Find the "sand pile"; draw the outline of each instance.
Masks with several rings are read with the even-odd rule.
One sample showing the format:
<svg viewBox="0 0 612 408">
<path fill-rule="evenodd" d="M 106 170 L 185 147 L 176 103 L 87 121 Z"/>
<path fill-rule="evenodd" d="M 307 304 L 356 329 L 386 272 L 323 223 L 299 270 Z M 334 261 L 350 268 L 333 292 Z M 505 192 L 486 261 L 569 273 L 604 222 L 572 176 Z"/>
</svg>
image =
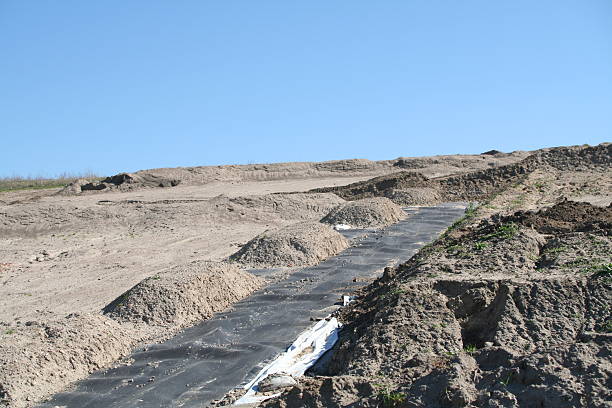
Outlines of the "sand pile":
<svg viewBox="0 0 612 408">
<path fill-rule="evenodd" d="M 320 221 L 331 225 L 345 224 L 355 228 L 374 228 L 385 227 L 398 221 L 406 216 L 405 212 L 397 205 L 387 198 L 379 197 L 348 202 L 340 205 L 335 208 Z"/>
<path fill-rule="evenodd" d="M 143 341 L 155 341 L 177 332 L 181 328 L 186 327 L 208 318 L 251 293 L 263 284 L 262 280 L 229 264 L 206 261 L 197 261 L 172 268 L 142 281 L 103 309 L 106 315 L 92 314 L 71 314 L 64 317 L 49 313 L 40 312 L 35 320 L 0 325 L 0 405 L 18 408 L 31 406 L 37 401 L 63 389 L 70 383 L 82 379 L 95 370 L 106 367 L 129 353 L 136 344 Z"/>
<path fill-rule="evenodd" d="M 114 190 L 127 191 L 144 188 L 165 187 L 173 187 L 179 185 L 181 180 L 175 179 L 171 179 L 156 175 L 143 172 L 141 173 L 122 173 L 108 177 L 98 182 L 90 182 L 85 179 L 79 179 L 69 184 L 58 193 L 64 195 L 70 195 L 79 194 L 84 191 Z"/>
<path fill-rule="evenodd" d="M 188 264 L 178 266 L 144 280 L 123 294 L 104 309 L 105 314 L 118 321 L 143 322 L 152 325 L 166 325 L 184 327 L 204 319 L 210 318 L 214 313 L 223 310 L 233 303 L 245 297 L 260 287 L 263 283 L 261 279 L 230 264 L 206 261 L 195 261 Z"/>
<path fill-rule="evenodd" d="M 436 188 L 418 187 L 411 188 L 407 187 L 402 189 L 394 189 L 385 191 L 385 196 L 395 203 L 402 206 L 423 205 L 428 205 L 434 203 L 441 202 L 441 194 Z"/>
<path fill-rule="evenodd" d="M 285 267 L 314 265 L 329 257 L 337 254 L 349 246 L 349 242 L 339 233 L 328 226 L 317 222 L 308 221 L 290 225 L 280 229 L 264 232 L 250 241 L 228 259 L 254 267 Z"/>
<path fill-rule="evenodd" d="M 60 390 L 69 383 L 81 379 L 95 370 L 110 364 L 128 353 L 133 343 L 133 333 L 129 333 L 116 322 L 103 316 L 87 314 L 72 314 L 64 317 L 41 314 L 39 319 L 20 323 L 9 327 L 0 327 L 0 407 L 5 403 L 14 408 L 29 406 L 35 401 Z"/>
</svg>

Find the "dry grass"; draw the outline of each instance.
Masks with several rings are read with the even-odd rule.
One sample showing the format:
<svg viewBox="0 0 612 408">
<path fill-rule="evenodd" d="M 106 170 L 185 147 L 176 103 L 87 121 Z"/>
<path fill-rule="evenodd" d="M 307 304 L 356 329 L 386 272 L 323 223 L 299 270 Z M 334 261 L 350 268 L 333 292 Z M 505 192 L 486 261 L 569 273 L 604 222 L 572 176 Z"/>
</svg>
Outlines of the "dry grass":
<svg viewBox="0 0 612 408">
<path fill-rule="evenodd" d="M 57 188 L 62 187 L 79 178 L 85 178 L 92 181 L 100 180 L 103 178 L 92 173 L 74 174 L 64 173 L 54 178 L 42 177 L 24 177 L 20 176 L 6 177 L 0 177 L 0 192 L 20 190 Z"/>
</svg>

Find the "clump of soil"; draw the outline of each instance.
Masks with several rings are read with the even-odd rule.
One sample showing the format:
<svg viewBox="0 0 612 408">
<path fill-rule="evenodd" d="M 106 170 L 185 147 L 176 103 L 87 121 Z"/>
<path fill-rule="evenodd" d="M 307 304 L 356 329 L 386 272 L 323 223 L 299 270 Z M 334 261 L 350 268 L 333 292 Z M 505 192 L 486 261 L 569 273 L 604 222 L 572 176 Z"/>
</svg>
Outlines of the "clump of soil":
<svg viewBox="0 0 612 408">
<path fill-rule="evenodd" d="M 90 182 L 84 179 L 79 179 L 69 184 L 58 193 L 64 195 L 68 195 L 79 194 L 84 191 L 115 190 L 126 191 L 143 188 L 166 187 L 173 187 L 179 185 L 182 180 L 174 179 L 170 179 L 152 174 L 148 174 L 144 173 L 122 173 L 108 177 L 98 182 Z"/>
<path fill-rule="evenodd" d="M 104 316 L 85 314 L 72 314 L 65 317 L 52 316 L 41 314 L 40 319 L 19 323 L 15 325 L 0 327 L 0 362 L 0 407 L 4 403 L 16 408 L 31 406 L 33 402 L 59 391 L 69 383 L 80 379 L 92 372 L 110 364 L 128 353 L 133 344 L 132 335 L 116 322 Z"/>
<path fill-rule="evenodd" d="M 348 202 L 340 205 L 333 209 L 331 212 L 321 219 L 321 222 L 332 225 L 345 224 L 358 228 L 377 228 L 387 226 L 405 218 L 406 214 L 400 207 L 387 198 L 379 197 Z"/>
<path fill-rule="evenodd" d="M 232 261 L 254 267 L 272 267 L 303 266 L 314 265 L 336 254 L 349 247 L 349 241 L 339 233 L 327 225 L 317 222 L 308 221 L 294 224 L 275 230 L 268 230 L 254 238 L 246 244 L 237 252 L 228 258 Z"/>
<path fill-rule="evenodd" d="M 609 234 L 612 234 L 612 204 L 605 207 L 594 206 L 588 203 L 565 200 L 551 207 L 535 212 L 531 211 L 525 212 L 519 212 L 507 218 L 507 221 L 513 221 L 533 228 L 539 232 L 547 234 L 565 232 L 602 230 Z"/>
<path fill-rule="evenodd" d="M 300 379 L 300 384 L 286 392 L 282 398 L 270 400 L 264 403 L 261 407 L 272 408 L 313 407 L 330 408 L 357 407 L 369 408 L 380 407 L 380 402 L 377 396 L 377 391 L 369 379 L 356 377 L 324 377 L 320 378 L 306 378 Z"/>
<path fill-rule="evenodd" d="M 223 310 L 233 303 L 249 295 L 264 283 L 261 279 L 232 265 L 225 263 L 205 261 L 194 261 L 194 262 L 172 268 L 142 281 L 104 308 L 104 313 L 113 319 L 124 322 L 142 322 L 152 325 L 163 325 L 177 327 L 184 327 L 210 317 L 216 312 Z"/>
</svg>

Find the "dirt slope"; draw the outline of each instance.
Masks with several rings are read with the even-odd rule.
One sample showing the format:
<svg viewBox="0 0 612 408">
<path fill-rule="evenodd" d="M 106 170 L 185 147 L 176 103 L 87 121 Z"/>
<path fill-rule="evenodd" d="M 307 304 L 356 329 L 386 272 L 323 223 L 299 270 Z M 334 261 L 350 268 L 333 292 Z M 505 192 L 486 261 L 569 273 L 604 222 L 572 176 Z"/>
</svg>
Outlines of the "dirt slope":
<svg viewBox="0 0 612 408">
<path fill-rule="evenodd" d="M 609 221 L 612 209 L 565 201 L 551 208 L 535 212 L 519 212 L 507 217 L 486 218 L 479 223 L 461 225 L 396 269 L 386 269 L 384 277 L 364 290 L 358 301 L 343 312 L 341 317 L 346 323 L 330 363 L 317 372 L 334 377 L 316 377 L 286 391 L 279 400 L 267 402 L 264 407 L 290 407 L 303 395 L 312 407 L 340 407 L 349 402 L 358 406 L 422 407 L 499 407 L 503 406 L 540 407 L 605 407 L 612 402 L 610 387 L 612 379 L 612 318 L 609 307 L 612 296 L 612 232 Z"/>
<path fill-rule="evenodd" d="M 343 186 L 314 189 L 311 192 L 332 192 L 347 200 L 352 200 L 370 197 L 383 196 L 396 200 L 400 204 L 420 204 L 424 202 L 433 203 L 447 201 L 474 201 L 486 199 L 493 194 L 497 194 L 514 184 L 520 183 L 530 174 L 539 169 L 549 172 L 560 171 L 609 172 L 612 165 L 612 144 L 602 144 L 594 147 L 588 146 L 561 147 L 537 152 L 518 162 L 493 168 L 462 174 L 430 178 L 419 172 L 406 171 L 377 177 L 370 180 Z"/>
<path fill-rule="evenodd" d="M 478 405 L 487 392 L 494 394 L 492 401 L 526 400 L 525 388 L 509 392 L 496 389 L 496 378 L 508 386 L 508 370 L 519 370 L 517 364 L 533 364 L 536 375 L 527 381 L 543 387 L 547 406 L 555 394 L 584 399 L 595 406 L 608 398 L 601 385 L 609 387 L 609 366 L 601 362 L 608 357 L 604 298 L 608 296 L 604 267 L 609 260 L 609 235 L 602 235 L 607 221 L 583 221 L 593 211 L 575 211 L 577 220 L 557 220 L 555 213 L 534 215 L 523 211 L 552 205 L 563 197 L 608 206 L 611 196 L 610 145 L 599 145 L 506 154 L 492 151 L 477 155 L 406 158 L 385 161 L 347 160 L 318 163 L 282 163 L 267 165 L 215 166 L 149 170 L 109 177 L 103 190 L 82 190 L 83 181 L 70 187 L 76 195 L 55 194 L 60 190 L 0 193 L 0 399 L 10 400 L 11 407 L 25 407 L 91 372 L 114 362 L 141 341 L 157 341 L 225 306 L 251 289 L 230 282 L 242 274 L 226 270 L 227 275 L 212 273 L 210 284 L 235 291 L 209 305 L 198 293 L 210 290 L 203 275 L 192 273 L 192 262 L 222 261 L 260 233 L 307 221 L 317 226 L 306 241 L 280 239 L 296 257 L 283 258 L 281 263 L 318 262 L 346 245 L 333 234 L 321 243 L 318 221 L 345 200 L 330 192 L 290 194 L 286 193 L 359 182 L 348 187 L 329 189 L 350 200 L 371 197 L 388 197 L 402 205 L 431 203 L 449 199 L 486 200 L 477 217 L 491 221 L 475 229 L 456 228 L 445 237 L 451 247 L 438 251 L 438 260 L 424 260 L 421 269 L 410 272 L 410 262 L 372 287 L 373 296 L 366 292 L 345 319 L 356 331 L 342 346 L 352 351 L 349 359 L 335 361 L 338 377 L 304 380 L 290 395 L 311 398 L 312 404 L 395 404 L 402 393 L 413 392 L 419 399 L 401 399 L 404 404 L 438 403 L 438 384 L 444 384 L 456 405 L 471 399 Z M 458 359 L 439 364 L 439 353 L 426 362 L 418 335 L 429 341 L 431 350 L 450 350 L 472 340 L 477 352 L 447 351 Z M 475 353 L 505 344 L 489 346 L 490 338 L 506 341 L 509 346 L 486 365 Z M 111 306 L 117 322 L 100 311 L 127 290 L 131 303 Z M 412 315 L 409 327 L 417 327 L 414 337 L 394 331 L 403 315 Z M 449 334 L 436 335 L 430 324 L 438 314 L 448 321 Z M 405 296 L 397 307 L 393 296 L 414 291 L 431 297 Z M 544 337 L 568 339 L 568 344 L 539 342 Z M 483 310 L 493 311 L 486 319 L 468 317 Z M 586 380 L 575 376 L 576 365 L 589 373 Z M 540 228 L 541 218 L 552 218 L 547 231 Z M 415 385 L 428 369 L 440 370 Z M 367 367 L 379 367 L 375 384 Z M 431 318 L 424 320 L 418 311 L 433 310 Z M 582 271 L 570 280 L 567 273 L 577 267 Z M 537 350 L 521 351 L 531 340 Z M 497 323 L 495 327 L 480 327 L 484 320 Z M 394 358 L 401 366 L 384 360 Z M 533 321 L 524 310 L 533 311 Z M 481 373 L 488 379 L 476 381 Z M 584 263 L 596 259 L 599 265 Z M 543 385 L 533 379 L 545 378 Z"/>
</svg>

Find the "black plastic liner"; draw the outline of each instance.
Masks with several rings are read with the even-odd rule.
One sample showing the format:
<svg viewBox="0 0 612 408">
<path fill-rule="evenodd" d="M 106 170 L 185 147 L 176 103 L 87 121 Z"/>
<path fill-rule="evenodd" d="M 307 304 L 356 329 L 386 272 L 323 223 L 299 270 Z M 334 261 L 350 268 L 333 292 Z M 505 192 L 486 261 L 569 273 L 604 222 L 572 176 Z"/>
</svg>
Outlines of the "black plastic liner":
<svg viewBox="0 0 612 408">
<path fill-rule="evenodd" d="M 342 297 L 367 284 L 366 280 L 380 275 L 384 267 L 408 260 L 421 247 L 435 238 L 464 213 L 465 206 L 461 204 L 444 204 L 433 207 L 409 208 L 410 217 L 381 231 L 367 233 L 352 231 L 343 232 L 354 241 L 354 246 L 316 266 L 302 269 L 238 302 L 231 309 L 180 333 L 166 342 L 135 350 L 130 357 L 134 360 L 133 364 L 96 372 L 77 384 L 71 391 L 57 394 L 40 407 L 94 408 L 129 407 L 203 407 L 253 378 L 266 363 L 285 350 L 301 332 L 337 308 Z M 256 270 L 252 272 L 264 275 L 269 272 Z"/>
</svg>

